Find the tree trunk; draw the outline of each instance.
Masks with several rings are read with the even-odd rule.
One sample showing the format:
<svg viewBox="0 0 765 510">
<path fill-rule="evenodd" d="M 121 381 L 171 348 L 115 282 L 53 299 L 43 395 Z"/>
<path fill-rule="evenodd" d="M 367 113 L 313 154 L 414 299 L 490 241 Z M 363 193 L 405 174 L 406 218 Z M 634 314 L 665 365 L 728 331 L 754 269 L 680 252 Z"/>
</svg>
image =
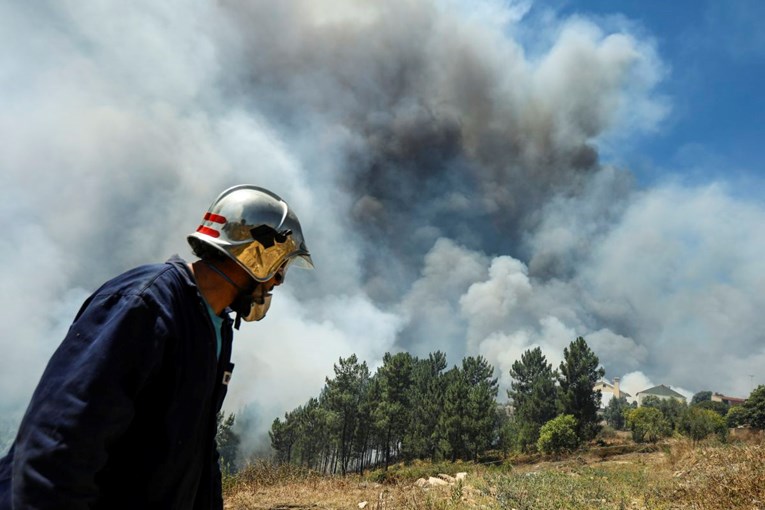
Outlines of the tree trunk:
<svg viewBox="0 0 765 510">
<path fill-rule="evenodd" d="M 390 424 L 386 432 L 385 447 L 385 463 L 384 470 L 387 471 L 389 466 L 390 456 L 390 438 L 392 426 Z"/>
</svg>

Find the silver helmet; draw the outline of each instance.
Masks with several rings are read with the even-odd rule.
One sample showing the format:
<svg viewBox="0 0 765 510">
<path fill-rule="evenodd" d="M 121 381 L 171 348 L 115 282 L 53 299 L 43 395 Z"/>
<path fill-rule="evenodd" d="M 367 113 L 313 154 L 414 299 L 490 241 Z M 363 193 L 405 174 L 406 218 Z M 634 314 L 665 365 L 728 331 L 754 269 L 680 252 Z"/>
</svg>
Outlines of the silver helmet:
<svg viewBox="0 0 765 510">
<path fill-rule="evenodd" d="M 306 268 L 313 268 L 311 257 L 304 240 L 299 220 L 287 203 L 271 191 L 252 185 L 238 185 L 223 191 L 209 208 L 196 232 L 189 235 L 187 239 L 195 253 L 200 254 L 210 247 L 217 250 L 234 260 L 258 282 L 267 282 L 279 271 L 294 263 Z"/>
</svg>

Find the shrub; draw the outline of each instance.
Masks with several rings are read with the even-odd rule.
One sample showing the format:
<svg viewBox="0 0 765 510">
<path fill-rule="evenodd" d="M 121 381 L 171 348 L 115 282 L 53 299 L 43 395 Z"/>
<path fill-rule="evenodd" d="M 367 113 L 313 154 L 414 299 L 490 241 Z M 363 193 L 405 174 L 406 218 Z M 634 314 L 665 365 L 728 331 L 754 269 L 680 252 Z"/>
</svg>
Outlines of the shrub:
<svg viewBox="0 0 765 510">
<path fill-rule="evenodd" d="M 698 408 L 711 410 L 715 412 L 720 416 L 725 417 L 730 407 L 729 405 L 723 402 L 707 400 L 693 406 L 691 407 L 698 407 Z"/>
<path fill-rule="evenodd" d="M 711 434 L 717 434 L 721 441 L 725 441 L 727 438 L 728 429 L 724 418 L 714 411 L 710 409 L 706 409 L 696 406 L 688 409 L 679 420 L 678 429 L 681 433 L 689 437 L 695 442 L 701 441 Z"/>
<path fill-rule="evenodd" d="M 752 391 L 749 397 L 743 405 L 743 406 L 746 411 L 746 423 L 753 428 L 762 430 L 765 429 L 765 385 L 760 385 Z"/>
<path fill-rule="evenodd" d="M 734 406 L 729 409 L 726 415 L 726 420 L 728 428 L 734 428 L 745 425 L 747 417 L 747 412 L 745 408 L 741 406 Z"/>
<path fill-rule="evenodd" d="M 675 430 L 680 419 L 688 407 L 685 402 L 679 401 L 673 398 L 660 398 L 653 396 L 649 396 L 643 400 L 641 407 L 649 407 L 658 409 L 662 414 L 669 428 L 669 433 Z"/>
<path fill-rule="evenodd" d="M 652 407 L 640 407 L 627 412 L 627 425 L 632 433 L 633 440 L 637 442 L 648 442 L 655 443 L 661 438 L 671 434 L 671 427 L 660 410 Z"/>
<path fill-rule="evenodd" d="M 537 448 L 544 453 L 558 453 L 566 451 L 571 451 L 577 448 L 578 444 L 578 438 L 576 433 L 577 427 L 577 420 L 571 415 L 561 415 L 544 424 L 541 428 L 539 438 L 537 442 Z"/>
</svg>

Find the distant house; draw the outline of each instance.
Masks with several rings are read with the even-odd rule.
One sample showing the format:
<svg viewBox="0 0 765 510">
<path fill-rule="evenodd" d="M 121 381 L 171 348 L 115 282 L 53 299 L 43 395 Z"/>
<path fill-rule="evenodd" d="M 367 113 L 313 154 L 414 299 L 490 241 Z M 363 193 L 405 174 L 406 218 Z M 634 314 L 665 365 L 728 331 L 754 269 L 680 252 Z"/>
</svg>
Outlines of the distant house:
<svg viewBox="0 0 765 510">
<path fill-rule="evenodd" d="M 686 397 L 667 386 L 662 384 L 639 392 L 636 394 L 638 406 L 642 406 L 643 402 L 646 397 L 652 396 L 661 399 L 674 399 L 686 404 Z"/>
<path fill-rule="evenodd" d="M 620 390 L 620 377 L 615 377 L 612 384 L 605 380 L 601 380 L 594 386 L 593 391 L 597 391 L 600 390 L 603 395 L 609 394 L 616 398 L 623 397 L 627 398 L 629 400 L 633 399 L 629 393 Z M 610 400 L 610 396 L 609 398 L 603 398 L 604 405 Z"/>
<path fill-rule="evenodd" d="M 744 398 L 732 397 L 723 395 L 716 392 L 712 394 L 711 401 L 722 402 L 730 406 L 737 406 L 742 404 L 747 400 Z"/>
</svg>

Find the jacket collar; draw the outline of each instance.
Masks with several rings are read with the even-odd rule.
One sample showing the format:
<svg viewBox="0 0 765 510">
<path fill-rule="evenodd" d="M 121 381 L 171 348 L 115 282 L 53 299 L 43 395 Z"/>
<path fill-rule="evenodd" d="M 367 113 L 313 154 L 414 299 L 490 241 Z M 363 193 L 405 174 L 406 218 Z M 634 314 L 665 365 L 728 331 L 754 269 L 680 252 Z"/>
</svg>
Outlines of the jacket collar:
<svg viewBox="0 0 765 510">
<path fill-rule="evenodd" d="M 185 283 L 194 288 L 201 301 L 205 302 L 199 290 L 195 279 L 187 262 L 178 255 L 174 254 L 165 262 L 177 268 Z M 229 315 L 232 311 L 229 307 L 223 310 L 223 318 L 225 323 L 230 326 L 233 322 Z"/>
<path fill-rule="evenodd" d="M 171 265 L 178 269 L 185 283 L 196 288 L 197 286 L 196 282 L 187 262 L 178 255 L 174 254 L 165 262 Z"/>
</svg>

